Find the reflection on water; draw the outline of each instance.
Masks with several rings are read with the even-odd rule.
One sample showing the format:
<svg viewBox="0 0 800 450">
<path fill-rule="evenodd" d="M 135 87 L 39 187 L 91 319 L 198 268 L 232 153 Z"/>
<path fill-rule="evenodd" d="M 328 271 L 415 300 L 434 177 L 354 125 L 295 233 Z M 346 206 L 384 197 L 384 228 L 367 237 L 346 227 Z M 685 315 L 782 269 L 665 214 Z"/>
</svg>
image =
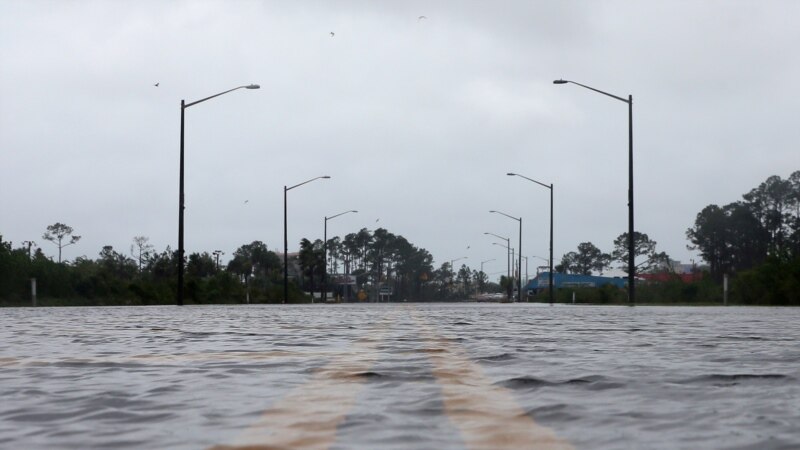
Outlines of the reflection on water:
<svg viewBox="0 0 800 450">
<path fill-rule="evenodd" d="M 800 448 L 800 308 L 713 308 L 544 306 L 485 304 L 238 306 L 0 309 L 0 448 L 154 448 L 205 449 L 257 444 L 336 449 L 610 448 Z"/>
</svg>

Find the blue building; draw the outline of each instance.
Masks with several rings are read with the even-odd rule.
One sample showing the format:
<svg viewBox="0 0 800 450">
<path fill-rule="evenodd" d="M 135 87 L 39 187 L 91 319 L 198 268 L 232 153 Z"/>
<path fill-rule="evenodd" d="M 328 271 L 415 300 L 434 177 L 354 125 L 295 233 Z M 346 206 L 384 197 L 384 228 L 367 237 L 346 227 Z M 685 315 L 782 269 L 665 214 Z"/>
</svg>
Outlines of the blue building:
<svg viewBox="0 0 800 450">
<path fill-rule="evenodd" d="M 571 274 L 553 273 L 553 283 L 555 289 L 581 287 L 595 288 L 610 284 L 623 289 L 627 284 L 627 279 L 619 277 L 609 277 Z M 549 272 L 542 272 L 535 278 L 529 281 L 524 288 L 526 292 L 537 292 L 548 289 L 549 285 Z"/>
</svg>

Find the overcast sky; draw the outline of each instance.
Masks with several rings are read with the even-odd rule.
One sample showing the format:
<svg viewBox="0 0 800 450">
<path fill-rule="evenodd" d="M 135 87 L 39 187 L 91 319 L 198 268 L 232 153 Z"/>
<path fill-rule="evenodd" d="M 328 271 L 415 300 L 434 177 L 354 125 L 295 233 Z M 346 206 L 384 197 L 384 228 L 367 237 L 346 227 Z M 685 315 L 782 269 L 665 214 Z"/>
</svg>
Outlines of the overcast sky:
<svg viewBox="0 0 800 450">
<path fill-rule="evenodd" d="M 239 90 L 186 109 L 186 252 L 224 250 L 223 261 L 240 245 L 260 239 L 275 251 L 283 248 L 283 189 L 320 175 L 332 176 L 289 191 L 289 251 L 296 251 L 300 238 L 322 239 L 324 218 L 353 208 L 360 211 L 328 221 L 328 237 L 382 227 L 433 253 L 436 265 L 459 258 L 473 269 L 483 268 L 495 278 L 505 271 L 505 253 L 485 231 L 508 237 L 517 248 L 518 222 L 487 211 L 495 209 L 523 219 L 523 255 L 548 257 L 549 190 L 507 173 L 512 171 L 555 186 L 555 261 L 587 240 L 609 253 L 617 236 L 627 230 L 628 105 L 572 84 L 554 86 L 553 79 L 566 78 L 625 98 L 634 95 L 635 228 L 658 242 L 658 249 L 685 263 L 698 256 L 686 248 L 685 232 L 705 205 L 731 203 L 773 174 L 785 178 L 800 167 L 800 25 L 800 2 L 792 1 L 86 1 L 1 0 L 0 5 L 0 234 L 15 245 L 32 239 L 49 255 L 57 255 L 56 246 L 40 238 L 50 223 L 70 224 L 83 239 L 64 250 L 64 258 L 96 257 L 104 244 L 128 254 L 133 236 L 147 236 L 158 251 L 177 246 L 180 101 L 192 102 L 243 84 L 260 83 L 261 90 Z M 529 272 L 544 260 L 531 258 Z"/>
</svg>

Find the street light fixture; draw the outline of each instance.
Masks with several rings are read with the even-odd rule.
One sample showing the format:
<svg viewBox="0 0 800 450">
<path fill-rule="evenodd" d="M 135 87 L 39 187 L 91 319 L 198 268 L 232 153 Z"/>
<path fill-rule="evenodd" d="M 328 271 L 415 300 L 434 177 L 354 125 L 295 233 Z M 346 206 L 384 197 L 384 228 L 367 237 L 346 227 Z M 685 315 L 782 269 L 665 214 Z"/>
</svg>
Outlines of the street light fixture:
<svg viewBox="0 0 800 450">
<path fill-rule="evenodd" d="M 553 193 L 554 191 L 553 184 L 548 185 L 522 175 L 514 173 L 507 173 L 508 176 L 517 176 L 537 184 L 550 190 L 550 223 L 549 262 L 549 299 L 551 306 L 554 301 L 553 271 L 553 197 Z"/>
<path fill-rule="evenodd" d="M 324 238 L 323 242 L 324 254 L 323 262 L 324 260 L 323 281 L 323 291 L 322 298 L 323 302 L 327 302 L 327 221 L 348 213 L 358 213 L 358 210 L 350 210 L 328 217 L 324 217 Z"/>
<path fill-rule="evenodd" d="M 518 254 L 519 258 L 518 265 L 518 272 L 521 272 L 522 240 L 522 218 L 515 217 L 505 213 L 499 211 L 491 210 L 490 213 L 497 213 L 519 222 L 519 241 Z M 519 301 L 522 301 L 521 280 L 521 273 L 517 273 L 517 279 L 518 297 Z"/>
<path fill-rule="evenodd" d="M 288 191 L 319 179 L 330 179 L 330 176 L 325 175 L 316 177 L 290 187 L 284 186 L 284 275 L 283 279 L 284 289 L 284 297 L 282 303 L 288 303 L 288 245 L 287 222 L 287 193 Z"/>
<path fill-rule="evenodd" d="M 465 257 L 455 258 L 457 259 L 450 260 L 451 265 L 451 269 L 452 271 L 454 267 L 454 263 L 461 260 L 465 259 L 469 259 L 468 258 L 466 255 Z"/>
<path fill-rule="evenodd" d="M 564 84 L 571 83 L 618 100 L 628 104 L 629 116 L 629 160 L 628 169 L 629 175 L 628 204 L 629 209 L 628 226 L 628 280 L 629 302 L 631 306 L 635 304 L 635 273 L 634 252 L 635 248 L 634 243 L 634 194 L 633 171 L 633 127 L 632 123 L 633 113 L 633 99 L 631 94 L 627 99 L 572 81 L 560 79 L 552 81 L 555 84 Z"/>
<path fill-rule="evenodd" d="M 260 85 L 255 84 L 241 86 L 189 103 L 185 103 L 185 100 L 181 100 L 180 148 L 179 190 L 179 221 L 178 244 L 178 276 L 177 299 L 177 305 L 182 307 L 184 294 L 184 208 L 185 210 L 184 200 L 184 112 L 186 108 L 239 89 L 259 89 Z"/>
</svg>

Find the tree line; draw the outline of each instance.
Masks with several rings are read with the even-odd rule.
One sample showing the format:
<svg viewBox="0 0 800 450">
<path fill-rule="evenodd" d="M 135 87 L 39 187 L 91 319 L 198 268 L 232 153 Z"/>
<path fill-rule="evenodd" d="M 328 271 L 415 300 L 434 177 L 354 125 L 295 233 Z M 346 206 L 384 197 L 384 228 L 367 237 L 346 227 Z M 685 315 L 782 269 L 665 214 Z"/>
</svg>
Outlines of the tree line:
<svg viewBox="0 0 800 450">
<path fill-rule="evenodd" d="M 61 249 L 81 240 L 68 225 L 57 223 L 48 227 L 42 238 L 53 243 L 59 250 L 57 261 L 46 256 L 39 247 L 32 252 L 33 242 L 27 241 L 16 247 L 0 238 L 0 302 L 7 305 L 29 304 L 31 296 L 30 280 L 35 277 L 40 304 L 72 305 L 77 304 L 170 304 L 175 302 L 177 282 L 177 252 L 168 247 L 162 251 L 156 251 L 145 236 L 133 237 L 129 252 L 121 252 L 111 246 L 104 246 L 94 259 L 82 256 L 69 262 L 61 260 Z M 392 288 L 392 299 L 427 300 L 451 300 L 477 289 L 483 290 L 490 286 L 485 275 L 463 265 L 460 270 L 455 270 L 446 262 L 437 269 L 433 268 L 433 256 L 425 249 L 416 247 L 401 235 L 396 235 L 381 227 L 371 232 L 367 229 L 327 240 L 327 274 L 350 274 L 357 278 L 357 288 L 365 287 L 371 301 L 376 299 L 372 289 L 379 285 Z M 283 261 L 260 240 L 236 248 L 226 266 L 219 265 L 219 252 L 198 252 L 189 254 L 185 262 L 185 294 L 189 303 L 279 303 L 283 301 Z M 300 253 L 289 260 L 289 303 L 310 302 L 308 293 L 322 290 L 325 246 L 320 239 L 312 242 L 305 238 L 300 241 Z M 328 287 L 341 297 L 345 294 L 342 287 L 330 282 Z"/>
<path fill-rule="evenodd" d="M 176 253 L 168 247 L 162 252 L 156 252 L 145 237 L 135 237 L 130 256 L 115 249 L 111 246 L 103 246 L 95 260 L 81 255 L 70 262 L 53 260 L 45 255 L 39 247 L 31 252 L 32 243 L 27 241 L 15 249 L 11 242 L 3 241 L 0 235 L 0 302 L 7 305 L 31 303 L 31 279 L 36 279 L 37 293 L 41 304 L 63 305 L 104 304 L 169 304 L 175 301 L 177 270 Z M 234 274 L 218 269 L 208 253 L 194 253 L 189 256 L 186 267 L 187 290 L 197 303 L 227 302 L 230 297 L 245 296 Z M 72 241 L 62 237 L 61 243 Z"/>
<path fill-rule="evenodd" d="M 623 232 L 613 242 L 613 249 L 610 253 L 606 253 L 590 242 L 584 242 L 579 244 L 576 251 L 572 251 L 562 255 L 561 263 L 553 267 L 555 271 L 561 273 L 588 275 L 595 273 L 602 273 L 611 268 L 614 262 L 619 262 L 618 268 L 628 274 L 628 260 L 629 250 L 628 239 L 629 233 Z M 638 272 L 649 272 L 660 268 L 669 267 L 671 260 L 667 254 L 656 250 L 657 242 L 651 239 L 647 234 L 634 231 L 634 258 L 638 257 L 641 261 L 635 266 Z"/>
<path fill-rule="evenodd" d="M 366 293 L 374 297 L 374 289 L 378 286 L 391 288 L 392 300 L 426 300 L 445 301 L 465 298 L 472 293 L 489 289 L 498 290 L 499 286 L 490 284 L 485 273 L 473 270 L 466 265 L 456 269 L 448 262 L 442 263 L 439 268 L 434 268 L 432 255 L 423 248 L 418 248 L 401 235 L 396 235 L 381 227 L 373 231 L 363 228 L 357 232 L 329 239 L 326 243 L 319 239 L 312 242 L 307 239 L 301 240 L 298 261 L 303 273 L 302 284 L 310 291 L 319 291 L 324 288 L 323 282 L 324 268 L 328 268 L 328 274 L 352 275 L 356 281 L 356 286 L 367 287 Z M 343 297 L 347 294 L 345 286 L 336 286 L 334 294 Z"/>
<path fill-rule="evenodd" d="M 743 195 L 742 199 L 723 206 L 712 204 L 702 209 L 695 218 L 694 225 L 686 230 L 688 249 L 698 251 L 705 263 L 706 279 L 688 283 L 682 282 L 675 277 L 666 281 L 648 283 L 639 288 L 640 301 L 721 303 L 723 299 L 723 278 L 727 275 L 730 281 L 730 302 L 738 304 L 800 305 L 800 171 L 795 171 L 786 179 L 773 175 Z M 614 239 L 613 251 L 606 253 L 590 242 L 579 243 L 577 250 L 566 253 L 556 268 L 557 272 L 589 275 L 607 270 L 615 263 L 627 274 L 627 232 Z M 643 233 L 634 232 L 635 257 L 640 258 L 636 268 L 639 273 L 674 271 L 669 256 L 656 250 L 656 242 Z M 622 295 L 609 288 L 591 293 L 593 297 L 604 296 L 611 302 L 623 302 Z"/>
<path fill-rule="evenodd" d="M 720 285 L 725 274 L 731 278 L 731 300 L 736 303 L 753 304 L 800 305 L 800 171 L 795 171 L 786 180 L 774 175 L 743 195 L 741 200 L 723 206 L 709 205 L 697 214 L 694 225 L 686 231 L 689 249 L 697 250 L 708 265 L 708 279 L 694 284 L 676 283 L 642 285 L 639 298 L 644 301 L 706 300 L 719 303 L 722 295 Z M 36 278 L 39 298 L 54 304 L 169 304 L 175 302 L 177 277 L 177 253 L 169 247 L 158 253 L 144 236 L 134 236 L 128 253 L 104 245 L 95 259 L 82 256 L 70 262 L 62 262 L 62 248 L 79 243 L 81 237 L 68 225 L 56 223 L 47 227 L 41 238 L 58 247 L 58 260 L 49 259 L 31 240 L 16 246 L 0 238 L 0 304 L 27 304 L 31 294 L 30 279 Z M 513 277 L 502 276 L 499 284 L 489 283 L 487 275 L 464 264 L 457 268 L 447 261 L 435 269 L 432 254 L 383 228 L 365 229 L 324 241 L 301 239 L 297 256 L 290 260 L 289 302 L 310 302 L 309 292 L 321 292 L 326 275 L 347 274 L 356 278 L 356 289 L 364 289 L 370 300 L 375 300 L 378 286 L 390 288 L 393 300 L 444 301 L 463 299 L 474 293 L 512 291 L 514 283 Z M 191 252 L 186 260 L 186 297 L 191 303 L 275 303 L 283 301 L 283 264 L 280 257 L 259 240 L 239 247 L 225 266 L 219 266 L 219 252 Z M 555 270 L 562 273 L 589 274 L 606 271 L 616 262 L 622 271 L 628 272 L 628 234 L 623 233 L 614 240 L 611 252 L 604 252 L 590 242 L 580 243 L 576 250 L 564 254 Z M 641 273 L 671 270 L 669 256 L 656 250 L 656 242 L 643 233 L 635 232 L 634 239 L 637 270 Z M 327 284 L 339 298 L 354 293 L 329 280 Z M 620 293 L 597 291 L 593 294 L 615 303 Z"/>
<path fill-rule="evenodd" d="M 696 215 L 694 226 L 686 230 L 690 249 L 697 250 L 708 264 L 710 276 L 719 282 L 726 275 L 732 277 L 732 295 L 741 302 L 771 304 L 800 304 L 800 171 L 795 171 L 786 179 L 776 176 L 770 176 L 758 186 L 743 194 L 742 199 L 723 206 L 712 204 L 707 206 Z"/>
</svg>

